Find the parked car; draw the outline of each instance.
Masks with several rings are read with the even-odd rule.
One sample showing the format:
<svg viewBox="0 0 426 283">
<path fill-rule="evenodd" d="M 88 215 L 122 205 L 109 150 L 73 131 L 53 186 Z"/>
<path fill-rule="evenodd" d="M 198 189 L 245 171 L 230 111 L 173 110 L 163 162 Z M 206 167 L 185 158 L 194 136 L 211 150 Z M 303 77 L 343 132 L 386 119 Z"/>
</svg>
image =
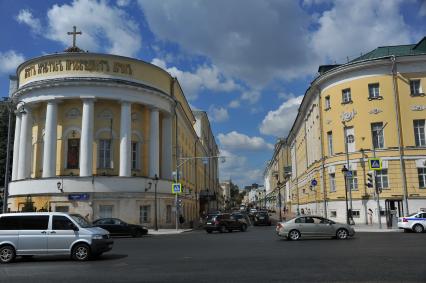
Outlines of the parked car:
<svg viewBox="0 0 426 283">
<path fill-rule="evenodd" d="M 287 239 L 294 240 L 298 240 L 302 237 L 331 237 L 339 239 L 346 239 L 349 237 L 354 236 L 355 230 L 349 225 L 335 222 L 331 220 L 318 216 L 300 216 L 285 222 L 278 222 L 276 228 L 276 232 L 278 236 L 283 237 Z"/>
<path fill-rule="evenodd" d="M 145 227 L 140 225 L 130 224 L 127 223 L 122 220 L 115 218 L 102 218 L 93 222 L 93 226 L 100 227 L 110 232 L 111 235 L 116 236 L 125 236 L 140 237 L 148 233 L 148 229 Z"/>
<path fill-rule="evenodd" d="M 406 217 L 399 217 L 398 220 L 398 228 L 400 229 L 404 229 L 405 232 L 413 231 L 417 233 L 421 233 L 425 231 L 426 229 L 426 212 L 420 211 L 421 212 L 414 213 Z"/>
<path fill-rule="evenodd" d="M 227 232 L 225 231 L 231 232 L 234 230 L 239 230 L 243 232 L 247 230 L 248 224 L 244 218 L 237 219 L 237 218 L 233 216 L 228 213 L 222 213 L 220 214 L 209 214 L 206 218 L 205 227 L 204 227 L 207 233 L 211 233 L 214 231 L 219 231 L 220 233 Z"/>
<path fill-rule="evenodd" d="M 70 215 L 63 213 L 56 213 L 49 212 L 39 213 L 9 213 L 0 215 L 0 263 L 9 263 L 13 261 L 16 256 L 29 257 L 36 255 L 70 255 L 74 260 L 81 261 L 85 261 L 92 257 L 100 256 L 103 253 L 112 249 L 113 245 L 113 240 L 111 240 L 108 231 L 98 227 L 93 227 L 81 216 L 76 214 Z"/>
<path fill-rule="evenodd" d="M 232 216 L 238 220 L 238 219 L 242 219 L 245 220 L 248 226 L 251 226 L 252 224 L 251 220 L 248 214 L 244 212 L 235 212 L 230 215 Z"/>
<path fill-rule="evenodd" d="M 254 214 L 254 223 L 253 221 L 254 226 L 261 225 L 271 225 L 271 220 L 267 211 L 261 211 Z"/>
</svg>

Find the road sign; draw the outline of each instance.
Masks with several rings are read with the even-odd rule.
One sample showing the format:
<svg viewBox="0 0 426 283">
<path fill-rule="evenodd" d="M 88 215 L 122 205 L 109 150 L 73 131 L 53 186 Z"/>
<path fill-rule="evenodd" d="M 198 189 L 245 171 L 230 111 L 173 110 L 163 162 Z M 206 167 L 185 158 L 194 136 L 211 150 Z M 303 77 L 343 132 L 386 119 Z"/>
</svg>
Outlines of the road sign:
<svg viewBox="0 0 426 283">
<path fill-rule="evenodd" d="M 370 158 L 368 161 L 370 170 L 382 170 L 382 163 L 380 158 Z"/>
<path fill-rule="evenodd" d="M 90 195 L 88 193 L 85 193 L 81 194 L 69 194 L 68 196 L 68 200 L 73 201 L 81 201 L 88 200 L 90 199 Z"/>
<path fill-rule="evenodd" d="M 353 177 L 353 172 L 349 170 L 350 171 L 346 171 L 345 176 L 348 177 Z"/>
<path fill-rule="evenodd" d="M 317 180 L 316 179 L 312 179 L 311 182 L 312 187 L 313 186 L 317 186 Z"/>
<path fill-rule="evenodd" d="M 181 183 L 173 183 L 172 186 L 172 193 L 176 194 L 180 194 L 182 191 Z"/>
</svg>

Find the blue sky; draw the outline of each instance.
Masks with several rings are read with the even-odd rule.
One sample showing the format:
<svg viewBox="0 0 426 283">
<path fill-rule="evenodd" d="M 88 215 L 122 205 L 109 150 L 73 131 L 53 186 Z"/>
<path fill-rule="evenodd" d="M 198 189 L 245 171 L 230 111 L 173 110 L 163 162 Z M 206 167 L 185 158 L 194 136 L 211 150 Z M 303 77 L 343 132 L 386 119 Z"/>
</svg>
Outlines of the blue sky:
<svg viewBox="0 0 426 283">
<path fill-rule="evenodd" d="M 316 75 L 319 64 L 343 63 L 379 46 L 416 43 L 426 35 L 426 0 L 368 0 L 346 1 L 314 0 L 287 1 L 283 0 L 166 0 L 80 0 L 68 1 L 0 0 L 0 90 L 6 97 L 8 89 L 8 75 L 13 73 L 17 65 L 27 59 L 49 53 L 60 52 L 71 44 L 71 38 L 66 34 L 75 24 L 84 34 L 77 39 L 77 45 L 84 50 L 129 56 L 155 64 L 165 69 L 178 78 L 191 105 L 195 108 L 207 111 L 222 154 L 228 157 L 221 167 L 221 180 L 232 178 L 240 187 L 254 182 L 263 183 L 262 176 L 267 162 L 271 157 L 274 143 L 278 137 L 285 137 L 291 127 L 304 92 Z"/>
</svg>

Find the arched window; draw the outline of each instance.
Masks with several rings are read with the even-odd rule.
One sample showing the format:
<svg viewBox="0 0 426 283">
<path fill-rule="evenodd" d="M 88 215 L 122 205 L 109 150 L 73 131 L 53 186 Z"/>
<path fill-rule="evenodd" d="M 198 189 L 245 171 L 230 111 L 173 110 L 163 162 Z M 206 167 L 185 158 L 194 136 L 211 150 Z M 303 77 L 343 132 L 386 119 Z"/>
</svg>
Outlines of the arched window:
<svg viewBox="0 0 426 283">
<path fill-rule="evenodd" d="M 80 149 L 80 137 L 81 133 L 79 128 L 75 127 L 70 127 L 72 128 L 69 128 L 65 131 L 63 136 L 65 152 L 65 168 L 68 169 L 79 169 Z"/>
<path fill-rule="evenodd" d="M 142 138 L 141 134 L 137 131 L 132 131 L 131 151 L 131 169 L 136 171 L 137 170 L 141 170 L 141 154 L 142 142 Z"/>
<path fill-rule="evenodd" d="M 113 140 L 114 140 L 116 136 L 114 131 L 110 128 L 102 128 L 97 131 L 95 135 L 98 145 L 98 150 L 97 154 L 98 158 L 97 163 L 98 161 L 98 166 L 96 167 L 103 169 L 112 169 L 113 167 Z"/>
</svg>

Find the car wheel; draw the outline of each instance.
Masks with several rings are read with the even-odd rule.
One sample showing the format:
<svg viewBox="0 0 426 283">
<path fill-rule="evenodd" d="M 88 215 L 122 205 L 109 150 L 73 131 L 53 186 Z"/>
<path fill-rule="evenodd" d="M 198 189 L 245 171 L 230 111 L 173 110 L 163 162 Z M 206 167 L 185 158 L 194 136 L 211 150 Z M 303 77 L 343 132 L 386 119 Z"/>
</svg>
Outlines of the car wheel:
<svg viewBox="0 0 426 283">
<path fill-rule="evenodd" d="M 338 239 L 347 239 L 348 237 L 348 231 L 345 229 L 338 229 L 336 233 L 337 240 Z"/>
<path fill-rule="evenodd" d="M 132 233 L 132 237 L 141 237 L 142 235 L 142 231 L 138 230 L 136 230 Z"/>
<path fill-rule="evenodd" d="M 74 246 L 72 250 L 72 258 L 77 261 L 87 261 L 90 257 L 90 247 L 86 244 L 78 244 Z"/>
<path fill-rule="evenodd" d="M 211 234 L 212 232 L 212 230 L 206 230 L 207 233 Z"/>
<path fill-rule="evenodd" d="M 241 227 L 241 232 L 245 232 L 247 229 L 247 225 L 245 224 L 244 223 Z"/>
<path fill-rule="evenodd" d="M 413 231 L 417 233 L 422 233 L 424 230 L 423 226 L 421 224 L 417 224 L 413 226 Z"/>
<path fill-rule="evenodd" d="M 8 245 L 7 245 L 0 248 L 0 263 L 9 263 L 11 262 L 15 259 L 16 255 L 15 250 L 12 246 Z"/>
<path fill-rule="evenodd" d="M 291 230 L 289 233 L 288 237 L 289 239 L 294 241 L 299 240 L 301 235 L 299 231 L 297 230 Z"/>
<path fill-rule="evenodd" d="M 222 225 L 222 226 L 219 227 L 219 232 L 221 233 L 225 233 L 226 231 L 226 227 Z"/>
</svg>

